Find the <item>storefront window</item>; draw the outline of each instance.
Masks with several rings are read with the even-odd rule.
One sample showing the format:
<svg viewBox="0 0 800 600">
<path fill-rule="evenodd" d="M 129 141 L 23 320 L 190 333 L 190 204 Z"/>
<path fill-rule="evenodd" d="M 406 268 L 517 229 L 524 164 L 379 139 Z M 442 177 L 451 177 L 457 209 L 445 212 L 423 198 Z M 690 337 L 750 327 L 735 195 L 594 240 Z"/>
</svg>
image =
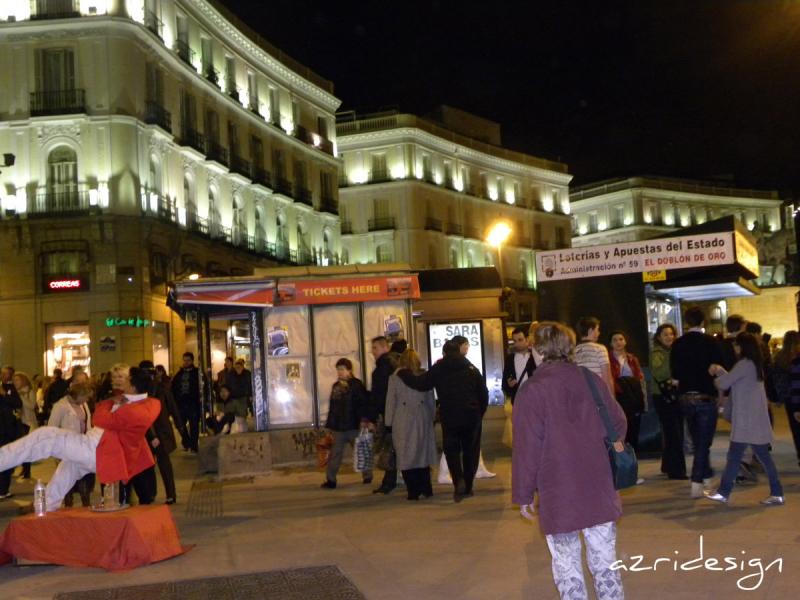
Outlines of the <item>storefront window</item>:
<svg viewBox="0 0 800 600">
<path fill-rule="evenodd" d="M 153 344 L 153 361 L 155 365 L 163 365 L 168 373 L 170 372 L 170 342 L 169 327 L 168 323 L 155 321 L 152 326 Z"/>
<path fill-rule="evenodd" d="M 314 418 L 313 365 L 309 329 L 309 309 L 306 305 L 296 307 L 276 307 L 270 310 L 266 318 L 265 333 L 267 352 L 267 373 L 269 416 L 271 426 L 301 425 L 306 426 L 313 425 Z"/>
<path fill-rule="evenodd" d="M 77 324 L 47 324 L 46 329 L 46 353 L 47 373 L 52 374 L 54 369 L 60 368 L 66 377 L 71 377 L 73 367 L 80 366 L 90 375 L 90 335 L 88 323 L 79 323 Z"/>
</svg>

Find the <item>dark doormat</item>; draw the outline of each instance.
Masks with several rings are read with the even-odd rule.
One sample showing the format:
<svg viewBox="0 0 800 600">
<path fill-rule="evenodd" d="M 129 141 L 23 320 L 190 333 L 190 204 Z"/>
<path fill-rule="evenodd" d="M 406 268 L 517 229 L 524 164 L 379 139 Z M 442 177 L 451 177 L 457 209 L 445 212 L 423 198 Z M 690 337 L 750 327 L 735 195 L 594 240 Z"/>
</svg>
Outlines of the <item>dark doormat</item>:
<svg viewBox="0 0 800 600">
<path fill-rule="evenodd" d="M 125 587 L 109 588 L 61 593 L 54 596 L 54 600 L 366 600 L 364 595 L 333 565 L 235 575 L 231 576 L 186 580 Z"/>
</svg>

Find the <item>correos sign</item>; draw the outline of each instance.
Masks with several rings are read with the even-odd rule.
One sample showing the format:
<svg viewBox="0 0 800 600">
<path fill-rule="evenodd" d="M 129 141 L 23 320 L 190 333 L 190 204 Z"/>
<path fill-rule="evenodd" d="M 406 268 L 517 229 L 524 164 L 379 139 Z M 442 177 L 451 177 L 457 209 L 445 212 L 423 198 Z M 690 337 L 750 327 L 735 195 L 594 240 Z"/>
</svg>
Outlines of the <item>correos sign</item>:
<svg viewBox="0 0 800 600">
<path fill-rule="evenodd" d="M 428 338 L 430 363 L 432 364 L 441 359 L 444 343 L 448 340 L 458 335 L 465 337 L 469 342 L 469 351 L 466 358 L 483 374 L 484 366 L 482 340 L 482 324 L 479 320 L 475 322 L 441 323 L 428 325 Z"/>
</svg>

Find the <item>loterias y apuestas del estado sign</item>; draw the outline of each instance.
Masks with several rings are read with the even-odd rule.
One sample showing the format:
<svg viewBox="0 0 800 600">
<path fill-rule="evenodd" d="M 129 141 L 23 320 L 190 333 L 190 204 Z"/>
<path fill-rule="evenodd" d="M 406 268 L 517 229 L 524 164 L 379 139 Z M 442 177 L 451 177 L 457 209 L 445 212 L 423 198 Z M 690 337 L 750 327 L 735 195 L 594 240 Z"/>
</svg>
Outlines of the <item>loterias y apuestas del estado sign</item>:
<svg viewBox="0 0 800 600">
<path fill-rule="evenodd" d="M 750 268 L 754 261 L 744 261 L 742 245 L 735 241 L 733 232 L 714 233 L 587 247 L 538 252 L 536 256 L 537 278 L 539 282 L 642 272 L 714 266 L 732 264 L 737 261 Z"/>
<path fill-rule="evenodd" d="M 105 320 L 106 327 L 112 327 L 121 326 L 138 328 L 149 327 L 152 325 L 152 321 L 148 319 L 144 319 L 138 316 L 125 318 L 109 316 Z"/>
</svg>

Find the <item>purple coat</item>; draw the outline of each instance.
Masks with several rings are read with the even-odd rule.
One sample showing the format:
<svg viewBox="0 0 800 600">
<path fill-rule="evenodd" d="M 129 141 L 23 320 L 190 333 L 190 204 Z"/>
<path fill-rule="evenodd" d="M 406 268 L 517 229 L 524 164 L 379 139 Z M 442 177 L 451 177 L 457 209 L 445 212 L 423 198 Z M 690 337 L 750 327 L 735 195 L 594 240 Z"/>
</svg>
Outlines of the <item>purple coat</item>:
<svg viewBox="0 0 800 600">
<path fill-rule="evenodd" d="M 622 515 L 620 498 L 613 484 L 611 470 L 604 441 L 605 429 L 587 383 L 577 364 L 562 362 L 548 362 L 541 365 L 518 391 L 513 410 L 512 501 L 520 505 L 532 503 L 535 491 L 539 497 L 539 522 L 543 534 L 567 533 L 616 520 Z M 626 432 L 626 421 L 623 411 L 602 380 L 593 374 L 617 433 L 623 440 Z"/>
</svg>

